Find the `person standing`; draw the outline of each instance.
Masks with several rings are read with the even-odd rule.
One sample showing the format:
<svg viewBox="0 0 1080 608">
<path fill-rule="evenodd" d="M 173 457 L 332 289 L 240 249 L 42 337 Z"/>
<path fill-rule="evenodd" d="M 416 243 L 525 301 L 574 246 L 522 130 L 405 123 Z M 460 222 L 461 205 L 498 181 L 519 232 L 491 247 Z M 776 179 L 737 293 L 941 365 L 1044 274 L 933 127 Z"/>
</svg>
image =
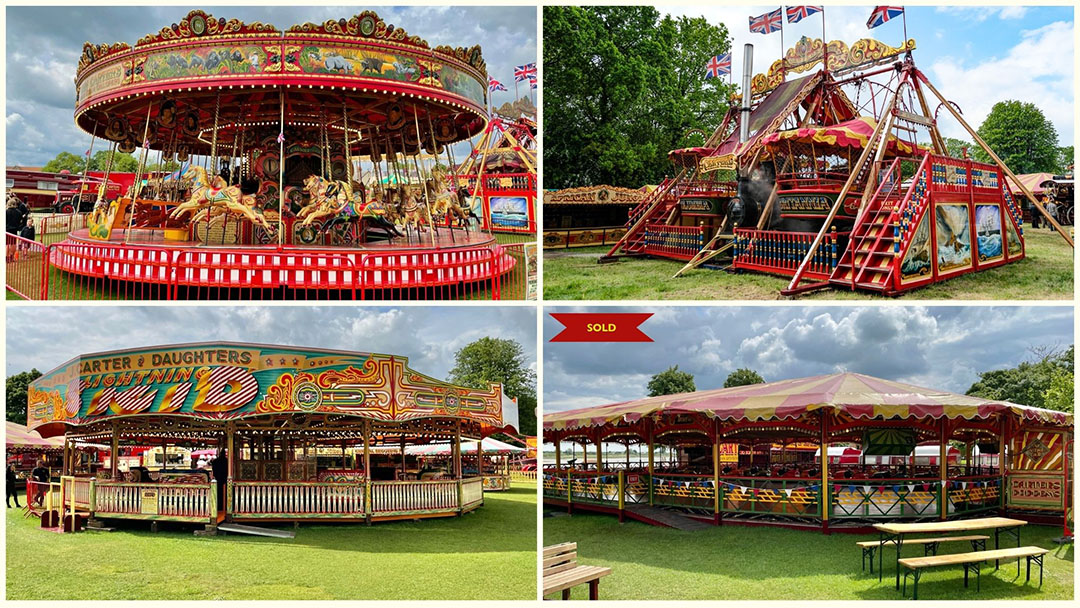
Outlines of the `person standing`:
<svg viewBox="0 0 1080 608">
<path fill-rule="evenodd" d="M 217 456 L 211 462 L 211 468 L 217 487 L 217 503 L 219 511 L 225 509 L 225 489 L 227 481 L 228 469 L 228 463 L 227 456 L 224 449 L 219 449 Z"/>
<path fill-rule="evenodd" d="M 1048 216 L 1053 219 L 1054 222 L 1059 222 L 1058 213 L 1058 207 L 1054 199 L 1047 197 L 1045 204 Z M 1049 222 L 1046 223 L 1049 230 L 1053 231 L 1054 229 L 1053 225 Z"/>
<path fill-rule="evenodd" d="M 11 499 L 14 498 L 16 508 L 20 508 L 16 486 L 17 480 L 17 476 L 14 465 L 9 464 L 6 473 L 6 485 L 7 507 L 11 509 Z"/>
</svg>

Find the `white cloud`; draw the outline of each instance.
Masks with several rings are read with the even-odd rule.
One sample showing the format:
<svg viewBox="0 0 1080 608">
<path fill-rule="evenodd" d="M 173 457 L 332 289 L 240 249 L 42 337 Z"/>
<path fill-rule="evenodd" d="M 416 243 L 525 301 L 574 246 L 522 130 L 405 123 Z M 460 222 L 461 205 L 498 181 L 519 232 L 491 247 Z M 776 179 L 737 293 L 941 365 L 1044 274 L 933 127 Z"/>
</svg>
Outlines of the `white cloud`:
<svg viewBox="0 0 1080 608">
<path fill-rule="evenodd" d="M 1004 49 L 1002 56 L 988 57 L 978 62 L 969 62 L 957 57 L 938 57 L 929 68 L 932 80 L 945 96 L 959 105 L 967 122 L 976 130 L 996 102 L 1011 99 L 1034 103 L 1057 128 L 1060 146 L 1072 142 L 1075 117 L 1072 58 L 1074 51 L 1074 32 L 1072 23 L 1058 21 L 1036 29 L 1022 32 L 1021 40 L 1015 45 Z M 971 140 L 961 126 L 952 119 L 941 120 L 943 135 Z"/>
</svg>

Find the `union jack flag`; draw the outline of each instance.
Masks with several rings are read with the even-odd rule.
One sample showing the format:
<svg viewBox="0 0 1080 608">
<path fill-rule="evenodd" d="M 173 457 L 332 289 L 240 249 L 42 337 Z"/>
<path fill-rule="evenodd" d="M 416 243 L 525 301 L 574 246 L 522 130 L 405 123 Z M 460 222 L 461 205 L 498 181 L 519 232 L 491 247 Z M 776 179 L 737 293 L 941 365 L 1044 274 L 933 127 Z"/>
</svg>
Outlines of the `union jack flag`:
<svg viewBox="0 0 1080 608">
<path fill-rule="evenodd" d="M 495 79 L 489 75 L 489 82 L 488 84 L 489 88 L 489 92 L 500 91 L 507 91 L 506 87 L 500 82 Z"/>
<path fill-rule="evenodd" d="M 891 19 L 899 16 L 904 13 L 904 8 L 895 6 L 877 6 L 874 9 L 867 23 L 868 29 L 873 29 L 883 24 Z"/>
<path fill-rule="evenodd" d="M 823 6 L 794 6 L 792 7 L 787 7 L 786 11 L 788 23 L 796 23 L 812 15 L 823 11 Z"/>
<path fill-rule="evenodd" d="M 706 66 L 706 79 L 711 78 L 718 78 L 722 75 L 731 74 L 731 53 L 717 55 L 710 59 Z"/>
<path fill-rule="evenodd" d="M 529 78 L 530 84 L 530 88 L 533 89 L 537 89 L 538 83 L 537 79 L 534 75 Z"/>
<path fill-rule="evenodd" d="M 749 17 L 749 27 L 750 31 L 756 33 L 767 34 L 778 31 L 782 28 L 783 13 L 782 7 L 775 10 L 756 17 Z"/>
<path fill-rule="evenodd" d="M 515 82 L 520 82 L 534 77 L 537 73 L 536 62 L 518 66 L 515 66 L 515 70 L 514 74 L 515 78 Z"/>
</svg>

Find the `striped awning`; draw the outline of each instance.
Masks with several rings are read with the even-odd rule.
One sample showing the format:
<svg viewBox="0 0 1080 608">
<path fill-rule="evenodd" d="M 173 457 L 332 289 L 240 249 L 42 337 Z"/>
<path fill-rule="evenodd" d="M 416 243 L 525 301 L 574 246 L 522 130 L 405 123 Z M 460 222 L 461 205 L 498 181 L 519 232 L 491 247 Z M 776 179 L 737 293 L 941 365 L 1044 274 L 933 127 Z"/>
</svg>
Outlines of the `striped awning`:
<svg viewBox="0 0 1080 608">
<path fill-rule="evenodd" d="M 834 148 L 847 148 L 862 149 L 868 142 L 877 127 L 877 122 L 874 118 L 864 116 L 830 126 L 809 126 L 772 133 L 763 138 L 762 143 L 767 145 L 782 141 L 796 141 L 819 144 L 823 149 Z M 916 144 L 897 138 L 890 133 L 887 139 L 886 150 L 887 156 L 911 156 L 916 150 Z"/>
<path fill-rule="evenodd" d="M 1072 425 L 1072 414 L 936 390 L 854 373 L 840 373 L 830 375 L 801 378 L 761 384 L 654 397 L 589 408 L 550 413 L 544 416 L 544 429 L 558 430 L 600 426 L 621 421 L 633 422 L 650 415 L 701 414 L 717 419 L 761 421 L 797 418 L 812 411 L 825 409 L 843 413 L 858 419 L 890 419 L 945 418 L 984 419 L 1000 413 L 1008 413 L 1025 420 L 1057 425 Z"/>
<path fill-rule="evenodd" d="M 24 426 L 7 420 L 6 425 L 6 446 L 8 451 L 35 449 L 36 450 L 63 450 L 64 440 L 63 436 L 47 438 L 43 438 L 37 433 L 29 430 Z"/>
<path fill-rule="evenodd" d="M 447 443 L 406 446 L 406 454 L 420 456 L 449 456 L 452 452 L 452 445 Z M 490 455 L 506 455 L 526 452 L 526 448 L 520 448 L 488 437 L 483 439 L 483 453 Z M 477 441 L 462 442 L 462 454 L 476 454 Z"/>
</svg>

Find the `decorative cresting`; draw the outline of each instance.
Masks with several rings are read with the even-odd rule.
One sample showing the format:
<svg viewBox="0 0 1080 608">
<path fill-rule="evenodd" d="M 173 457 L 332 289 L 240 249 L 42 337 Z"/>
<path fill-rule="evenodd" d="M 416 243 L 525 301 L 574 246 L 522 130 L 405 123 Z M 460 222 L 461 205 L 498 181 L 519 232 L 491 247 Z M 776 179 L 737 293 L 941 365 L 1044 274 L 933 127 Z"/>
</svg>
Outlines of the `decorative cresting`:
<svg viewBox="0 0 1080 608">
<path fill-rule="evenodd" d="M 40 377 L 28 389 L 28 427 L 46 436 L 64 433 L 66 426 L 81 426 L 120 416 L 167 415 L 220 421 L 278 413 L 313 413 L 350 415 L 385 421 L 404 421 L 435 417 L 464 419 L 502 427 L 501 386 L 493 383 L 486 391 L 461 387 L 432 378 L 408 368 L 408 358 L 379 354 L 219 342 L 165 346 L 82 355 Z"/>
<path fill-rule="evenodd" d="M 859 68 L 866 68 L 915 49 L 916 45 L 915 39 L 909 39 L 900 47 L 893 47 L 873 39 L 861 39 L 850 46 L 839 40 L 829 41 L 828 46 L 828 59 L 827 70 L 834 75 Z M 769 92 L 784 82 L 785 75 L 807 72 L 823 61 L 825 46 L 822 40 L 803 36 L 785 53 L 783 61 L 779 60 L 773 62 L 766 74 L 754 74 L 751 83 L 752 94 L 756 96 Z"/>
<path fill-rule="evenodd" d="M 136 98 L 158 99 L 159 105 L 174 104 L 163 121 L 156 108 L 150 146 L 156 149 L 154 138 L 160 128 L 172 133 L 174 118 L 188 136 L 211 126 L 204 111 L 206 91 L 266 86 L 321 89 L 388 94 L 441 103 L 445 109 L 432 118 L 455 116 L 459 132 L 469 122 L 463 116 L 483 117 L 486 104 L 486 66 L 479 46 L 430 48 L 427 42 L 381 20 L 376 13 L 367 10 L 349 19 L 331 20 L 324 23 L 296 25 L 283 32 L 271 25 L 218 18 L 196 9 L 179 22 L 140 39 L 133 48 L 123 42 L 110 45 L 84 44 L 76 77 L 76 123 L 89 132 L 100 125 L 99 136 L 115 141 L 125 140 L 130 133 L 140 132 L 141 119 L 130 102 Z M 249 113 L 251 122 L 279 122 L 270 103 L 258 113 Z M 477 130 L 474 125 L 461 138 Z"/>
</svg>

